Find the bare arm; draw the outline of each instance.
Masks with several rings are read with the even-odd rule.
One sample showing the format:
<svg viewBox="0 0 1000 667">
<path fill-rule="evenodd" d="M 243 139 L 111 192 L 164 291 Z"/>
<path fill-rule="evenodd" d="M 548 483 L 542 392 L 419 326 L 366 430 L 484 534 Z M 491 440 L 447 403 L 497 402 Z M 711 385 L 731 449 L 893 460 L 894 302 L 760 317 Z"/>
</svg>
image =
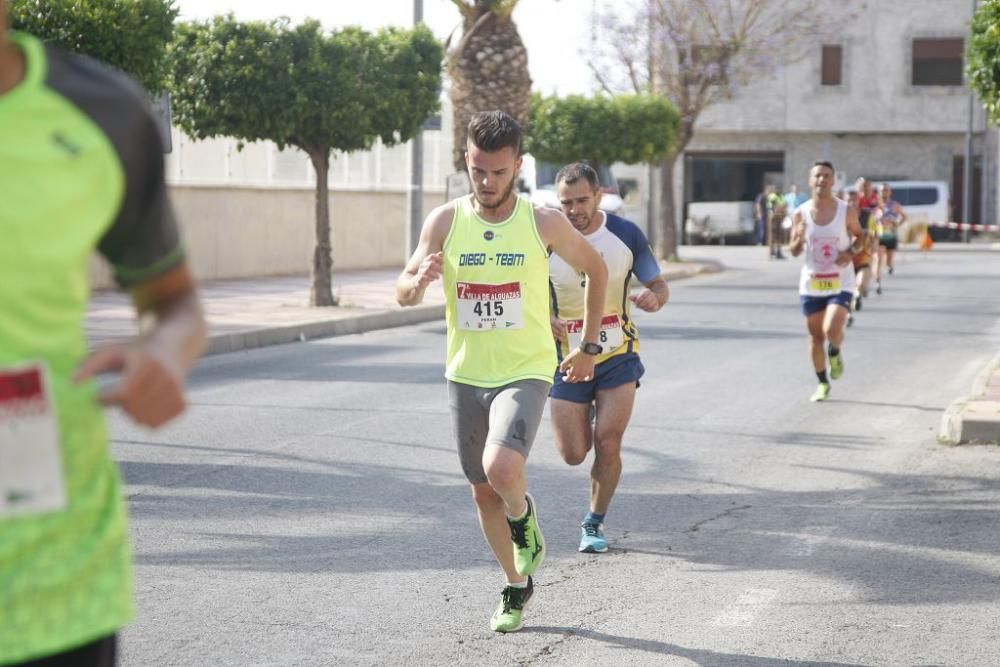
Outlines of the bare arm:
<svg viewBox="0 0 1000 667">
<path fill-rule="evenodd" d="M 75 381 L 81 381 L 106 372 L 120 371 L 119 381 L 101 391 L 100 400 L 104 405 L 118 405 L 137 422 L 150 426 L 159 426 L 181 413 L 185 407 L 183 384 L 187 374 L 204 347 L 206 336 L 206 325 L 192 276 L 186 264 L 182 264 L 163 275 L 132 288 L 133 301 L 140 316 L 150 316 L 152 323 L 133 343 L 111 345 L 95 351 L 77 370 Z"/>
<path fill-rule="evenodd" d="M 789 249 L 791 254 L 796 257 L 801 254 L 804 247 L 805 239 L 805 222 L 801 212 L 795 211 L 792 217 L 792 228 L 790 236 L 790 245 Z"/>
<path fill-rule="evenodd" d="M 628 297 L 640 309 L 647 312 L 655 312 L 661 309 L 667 302 L 669 298 L 669 289 L 665 280 L 661 277 L 657 277 L 650 281 L 644 283 L 645 287 L 638 295 Z"/>
<path fill-rule="evenodd" d="M 836 264 L 839 266 L 846 266 L 856 254 L 862 251 L 866 242 L 866 234 L 861 227 L 859 220 L 859 212 L 857 208 L 849 206 L 846 215 L 846 226 L 848 234 L 851 238 L 851 245 L 846 249 L 838 253 Z"/>
<path fill-rule="evenodd" d="M 427 286 L 443 274 L 443 244 L 449 232 L 454 213 L 453 205 L 447 204 L 433 210 L 424 221 L 417 247 L 398 278 L 396 285 L 396 300 L 402 306 L 414 306 L 422 301 Z"/>
<path fill-rule="evenodd" d="M 601 256 L 569 222 L 562 213 L 554 209 L 535 208 L 535 216 L 539 234 L 546 246 L 562 258 L 576 270 L 586 274 L 583 342 L 596 343 L 599 339 L 601 318 L 603 311 L 607 285 L 607 268 Z M 594 356 L 583 353 L 579 350 L 572 350 L 559 366 L 570 382 L 588 379 L 593 375 Z"/>
</svg>

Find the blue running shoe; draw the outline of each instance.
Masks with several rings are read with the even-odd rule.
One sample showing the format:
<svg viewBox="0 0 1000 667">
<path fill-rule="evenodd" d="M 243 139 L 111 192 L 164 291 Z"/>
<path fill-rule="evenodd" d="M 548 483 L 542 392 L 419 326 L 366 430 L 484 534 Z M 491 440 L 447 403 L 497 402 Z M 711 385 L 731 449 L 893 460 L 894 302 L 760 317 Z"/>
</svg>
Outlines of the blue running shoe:
<svg viewBox="0 0 1000 667">
<path fill-rule="evenodd" d="M 581 523 L 581 539 L 579 547 L 579 551 L 585 553 L 603 553 L 608 550 L 608 546 L 603 529 L 603 524 L 585 523 Z"/>
</svg>

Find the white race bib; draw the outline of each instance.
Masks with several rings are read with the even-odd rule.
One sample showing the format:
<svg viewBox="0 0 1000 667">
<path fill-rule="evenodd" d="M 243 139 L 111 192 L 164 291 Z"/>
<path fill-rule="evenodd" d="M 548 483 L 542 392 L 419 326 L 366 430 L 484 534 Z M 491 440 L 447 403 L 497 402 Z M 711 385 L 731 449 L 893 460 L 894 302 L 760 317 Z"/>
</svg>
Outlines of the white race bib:
<svg viewBox="0 0 1000 667">
<path fill-rule="evenodd" d="M 616 313 L 602 317 L 598 342 L 606 353 L 618 348 L 623 344 L 624 338 L 621 320 Z M 567 320 L 566 327 L 570 350 L 576 349 L 582 344 L 583 320 Z"/>
<path fill-rule="evenodd" d="M 521 286 L 519 282 L 493 284 L 458 282 L 456 288 L 458 325 L 460 329 L 472 331 L 505 330 L 524 329 L 523 304 Z"/>
<path fill-rule="evenodd" d="M 44 366 L 36 363 L 9 368 L 0 368 L 0 519 L 29 514 L 55 511 L 65 508 L 67 500 L 55 407 Z"/>
</svg>

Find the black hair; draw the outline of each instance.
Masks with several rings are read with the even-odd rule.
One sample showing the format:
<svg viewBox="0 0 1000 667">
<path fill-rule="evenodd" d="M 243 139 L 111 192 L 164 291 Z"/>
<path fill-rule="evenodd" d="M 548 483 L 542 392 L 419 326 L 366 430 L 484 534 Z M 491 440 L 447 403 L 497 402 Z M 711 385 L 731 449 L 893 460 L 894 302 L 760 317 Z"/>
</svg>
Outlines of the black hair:
<svg viewBox="0 0 1000 667">
<path fill-rule="evenodd" d="M 556 185 L 563 182 L 571 186 L 582 179 L 586 180 L 589 184 L 592 190 L 596 190 L 600 187 L 599 178 L 596 170 L 587 163 L 578 161 L 567 165 L 561 168 L 557 173 L 555 179 Z"/>
<path fill-rule="evenodd" d="M 516 120 L 508 114 L 501 110 L 482 111 L 473 115 L 469 123 L 467 132 L 468 140 L 479 149 L 488 152 L 496 152 L 507 147 L 513 148 L 516 154 L 520 154 L 522 131 L 520 126 Z"/>
<path fill-rule="evenodd" d="M 825 167 L 829 169 L 832 173 L 836 173 L 832 162 L 825 160 L 817 160 L 812 166 L 812 168 L 819 167 Z"/>
</svg>

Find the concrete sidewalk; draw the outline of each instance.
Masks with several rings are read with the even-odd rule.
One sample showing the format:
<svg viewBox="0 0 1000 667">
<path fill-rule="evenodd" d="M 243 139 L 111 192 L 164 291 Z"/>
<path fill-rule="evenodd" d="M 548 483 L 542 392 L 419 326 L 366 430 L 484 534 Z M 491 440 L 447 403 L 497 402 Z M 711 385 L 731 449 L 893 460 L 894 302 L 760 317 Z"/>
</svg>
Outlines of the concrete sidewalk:
<svg viewBox="0 0 1000 667">
<path fill-rule="evenodd" d="M 302 276 L 211 282 L 200 284 L 200 292 L 209 326 L 209 341 L 206 354 L 216 354 L 333 336 L 357 333 L 443 319 L 445 298 L 439 282 L 428 289 L 423 304 L 404 309 L 395 303 L 394 288 L 399 269 L 335 272 L 333 290 L 342 305 L 332 308 L 309 308 L 309 276 Z M 137 334 L 135 313 L 126 294 L 103 290 L 93 295 L 86 316 L 85 329 L 91 347 L 127 340 Z M 664 278 L 669 281 L 722 270 L 722 265 L 713 261 L 662 263 Z"/>
<path fill-rule="evenodd" d="M 943 415 L 939 432 L 939 441 L 945 444 L 1000 444 L 1000 353 L 975 377 L 970 397 L 962 397 L 953 402 Z"/>
</svg>

